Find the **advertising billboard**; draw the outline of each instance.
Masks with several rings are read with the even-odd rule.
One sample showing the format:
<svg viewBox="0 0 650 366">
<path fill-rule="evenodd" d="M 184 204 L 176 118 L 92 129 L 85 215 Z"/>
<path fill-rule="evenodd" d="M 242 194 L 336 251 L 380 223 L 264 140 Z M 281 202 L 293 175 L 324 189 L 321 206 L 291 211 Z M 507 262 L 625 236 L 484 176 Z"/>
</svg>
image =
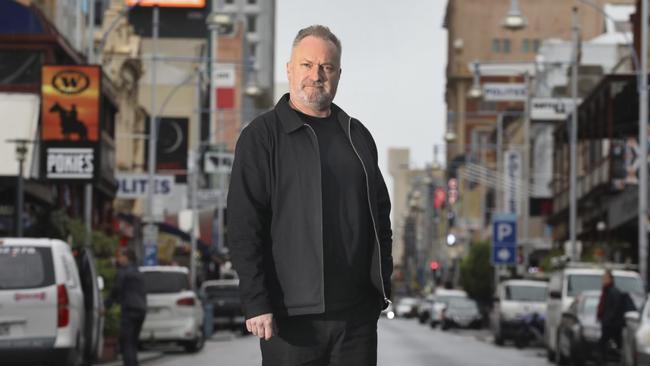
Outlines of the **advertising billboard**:
<svg viewBox="0 0 650 366">
<path fill-rule="evenodd" d="M 87 181 L 92 180 L 98 175 L 99 165 L 98 149 L 100 137 L 100 113 L 101 71 L 99 66 L 77 65 L 46 65 L 42 67 L 41 104 L 41 142 L 43 147 L 41 163 L 42 177 L 48 180 L 64 180 Z"/>
</svg>

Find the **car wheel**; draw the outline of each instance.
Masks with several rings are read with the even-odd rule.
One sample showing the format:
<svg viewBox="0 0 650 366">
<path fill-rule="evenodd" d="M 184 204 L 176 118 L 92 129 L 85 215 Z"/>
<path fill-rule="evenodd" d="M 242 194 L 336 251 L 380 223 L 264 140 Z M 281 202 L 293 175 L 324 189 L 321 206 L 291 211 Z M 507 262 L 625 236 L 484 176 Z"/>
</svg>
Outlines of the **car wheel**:
<svg viewBox="0 0 650 366">
<path fill-rule="evenodd" d="M 424 313 L 419 316 L 419 322 L 420 324 L 424 324 L 429 317 L 429 315 L 428 313 Z"/>
<path fill-rule="evenodd" d="M 187 353 L 194 353 L 200 351 L 203 347 L 205 343 L 204 335 L 203 334 L 202 330 L 198 330 L 196 339 L 185 344 L 184 347 Z"/>
</svg>

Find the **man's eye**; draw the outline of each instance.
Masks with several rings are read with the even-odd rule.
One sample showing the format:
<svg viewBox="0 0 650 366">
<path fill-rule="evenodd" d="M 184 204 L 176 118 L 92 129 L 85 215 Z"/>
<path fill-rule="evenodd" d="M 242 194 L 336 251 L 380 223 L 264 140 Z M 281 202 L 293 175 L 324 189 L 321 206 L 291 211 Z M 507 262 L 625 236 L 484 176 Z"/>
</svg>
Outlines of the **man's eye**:
<svg viewBox="0 0 650 366">
<path fill-rule="evenodd" d="M 332 66 L 324 66 L 324 71 L 328 72 L 326 73 L 331 73 L 335 71 L 334 67 Z"/>
<path fill-rule="evenodd" d="M 303 66 L 301 67 L 310 68 L 311 66 L 311 64 L 305 63 L 303 63 L 299 65 Z"/>
</svg>

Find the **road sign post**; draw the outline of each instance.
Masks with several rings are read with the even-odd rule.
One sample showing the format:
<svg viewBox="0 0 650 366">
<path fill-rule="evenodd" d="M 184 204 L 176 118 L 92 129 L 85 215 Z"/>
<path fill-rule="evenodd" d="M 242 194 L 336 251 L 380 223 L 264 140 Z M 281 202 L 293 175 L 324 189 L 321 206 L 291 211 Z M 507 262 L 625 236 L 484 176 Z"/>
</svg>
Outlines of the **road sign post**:
<svg viewBox="0 0 650 366">
<path fill-rule="evenodd" d="M 493 221 L 492 250 L 491 261 L 494 266 L 512 266 L 516 265 L 517 257 L 517 216 L 513 214 L 501 214 L 499 215 L 495 215 Z"/>
</svg>

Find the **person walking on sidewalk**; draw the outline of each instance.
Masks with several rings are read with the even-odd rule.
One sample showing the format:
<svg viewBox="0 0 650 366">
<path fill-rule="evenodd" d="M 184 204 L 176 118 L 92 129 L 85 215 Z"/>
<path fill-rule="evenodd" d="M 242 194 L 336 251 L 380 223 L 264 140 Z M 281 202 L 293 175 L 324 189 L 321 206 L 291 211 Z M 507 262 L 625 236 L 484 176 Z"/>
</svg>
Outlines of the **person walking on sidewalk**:
<svg viewBox="0 0 650 366">
<path fill-rule="evenodd" d="M 597 318 L 601 325 L 601 336 L 599 342 L 600 356 L 599 365 L 606 365 L 610 348 L 610 343 L 613 339 L 618 350 L 621 346 L 622 330 L 625 323 L 624 317 L 625 307 L 625 295 L 615 286 L 613 274 L 608 268 L 602 278 L 602 290 L 597 310 Z"/>
<path fill-rule="evenodd" d="M 243 130 L 237 143 L 228 194 L 228 234 L 232 260 L 240 279 L 240 287 L 247 329 L 260 338 L 263 366 L 334 365 L 375 366 L 377 357 L 377 323 L 380 311 L 390 303 L 392 264 L 389 196 L 377 162 L 377 148 L 368 128 L 333 103 L 341 73 L 341 42 L 326 26 L 315 25 L 300 30 L 294 40 L 291 57 L 286 67 L 290 91 L 279 100 L 274 109 L 256 118 Z"/>
<path fill-rule="evenodd" d="M 109 296 L 105 301 L 105 308 L 109 309 L 112 305 L 117 303 L 121 306 L 120 315 L 120 332 L 119 337 L 120 351 L 122 355 L 122 359 L 125 366 L 138 366 L 137 348 L 139 336 L 146 314 L 147 303 L 146 300 L 146 293 L 143 276 L 136 265 L 137 260 L 134 251 L 129 248 L 120 248 L 117 253 L 117 263 L 119 268 L 117 273 Z"/>
</svg>

